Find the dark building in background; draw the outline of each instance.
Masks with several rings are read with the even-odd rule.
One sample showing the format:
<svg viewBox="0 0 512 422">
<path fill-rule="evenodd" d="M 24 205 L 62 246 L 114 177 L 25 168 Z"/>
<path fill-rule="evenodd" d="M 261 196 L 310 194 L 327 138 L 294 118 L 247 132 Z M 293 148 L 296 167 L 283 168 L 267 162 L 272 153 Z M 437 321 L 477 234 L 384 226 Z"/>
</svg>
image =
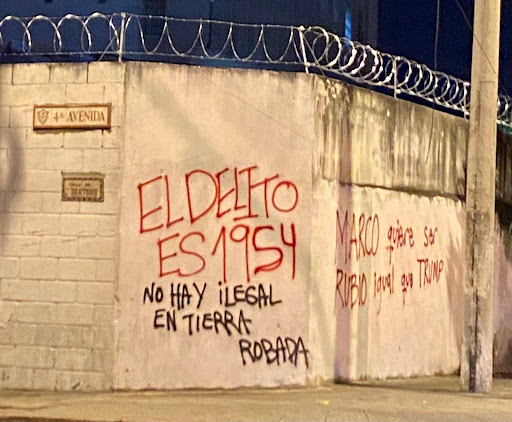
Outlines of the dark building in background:
<svg viewBox="0 0 512 422">
<path fill-rule="evenodd" d="M 318 25 L 339 35 L 351 35 L 352 39 L 374 45 L 377 41 L 378 17 L 378 0 L 90 0 L 86 1 L 68 0 L 2 0 L 0 4 L 0 16 L 14 15 L 19 16 L 32 16 L 40 14 L 48 16 L 63 16 L 68 13 L 83 15 L 88 15 L 96 11 L 107 14 L 125 11 L 129 13 L 159 16 L 162 15 L 180 18 L 197 18 L 248 23 L 263 23 L 287 25 Z"/>
<path fill-rule="evenodd" d="M 68 13 L 87 15 L 97 11 L 107 14 L 124 11 L 130 13 L 158 16 L 162 15 L 180 18 L 197 18 L 246 23 L 262 23 L 286 25 L 319 25 L 330 31 L 373 46 L 382 51 L 406 57 L 465 80 L 471 80 L 472 28 L 474 0 L 441 0 L 440 5 L 437 61 L 434 56 L 435 48 L 437 9 L 437 0 L 217 0 L 90 0 L 86 1 L 70 0 L 1 0 L 0 5 L 0 15 L 32 16 L 39 14 L 50 16 L 63 16 Z M 502 5 L 500 75 L 502 90 L 512 94 L 512 50 L 509 46 L 512 39 L 512 25 L 506 24 L 512 20 L 512 2 L 503 0 Z M 161 29 L 161 25 L 155 20 L 154 25 L 146 24 L 145 30 L 156 37 Z"/>
</svg>

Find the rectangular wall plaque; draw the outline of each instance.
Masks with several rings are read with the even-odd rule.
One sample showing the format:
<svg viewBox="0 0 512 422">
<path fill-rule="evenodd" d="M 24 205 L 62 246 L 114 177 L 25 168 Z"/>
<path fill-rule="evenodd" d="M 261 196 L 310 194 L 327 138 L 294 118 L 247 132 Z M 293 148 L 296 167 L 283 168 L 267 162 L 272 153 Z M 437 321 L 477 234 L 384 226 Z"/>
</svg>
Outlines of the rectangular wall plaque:
<svg viewBox="0 0 512 422">
<path fill-rule="evenodd" d="M 55 105 L 50 104 L 46 105 L 34 105 L 33 114 L 33 129 L 109 129 L 111 126 L 111 104 L 71 104 Z"/>
<path fill-rule="evenodd" d="M 62 201 L 76 201 L 99 202 L 104 202 L 104 174 L 95 172 L 83 173 L 76 173 L 62 172 Z"/>
</svg>

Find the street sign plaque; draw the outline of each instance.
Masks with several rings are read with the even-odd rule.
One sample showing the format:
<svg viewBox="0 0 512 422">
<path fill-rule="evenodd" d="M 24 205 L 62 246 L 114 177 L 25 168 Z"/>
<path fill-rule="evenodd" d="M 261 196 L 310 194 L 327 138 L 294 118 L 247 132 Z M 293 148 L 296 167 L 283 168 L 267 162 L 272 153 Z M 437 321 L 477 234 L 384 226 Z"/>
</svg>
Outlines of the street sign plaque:
<svg viewBox="0 0 512 422">
<path fill-rule="evenodd" d="M 109 129 L 111 126 L 111 104 L 68 104 L 56 105 L 49 104 L 45 105 L 34 105 L 33 114 L 33 129 Z"/>
<path fill-rule="evenodd" d="M 104 202 L 104 174 L 95 172 L 83 173 L 76 173 L 62 172 L 62 201 L 74 201 L 97 202 Z"/>
</svg>

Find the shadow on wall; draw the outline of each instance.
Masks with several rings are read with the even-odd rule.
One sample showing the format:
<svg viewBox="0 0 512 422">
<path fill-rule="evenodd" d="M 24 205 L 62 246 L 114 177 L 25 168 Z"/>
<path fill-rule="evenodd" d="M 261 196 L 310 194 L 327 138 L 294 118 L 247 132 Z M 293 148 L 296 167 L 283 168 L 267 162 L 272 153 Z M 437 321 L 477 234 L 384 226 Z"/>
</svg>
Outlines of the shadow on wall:
<svg viewBox="0 0 512 422">
<path fill-rule="evenodd" d="M 357 374 L 351 373 L 358 365 L 357 359 L 360 350 L 353 350 L 353 340 L 359 347 L 359 341 L 353 337 L 353 324 L 358 325 L 358 317 L 354 318 L 357 314 L 351 312 L 346 314 L 349 318 L 341 318 L 338 313 L 341 304 L 340 283 L 342 272 L 340 267 L 342 252 L 339 242 L 339 220 L 338 211 L 342 209 L 349 210 L 353 209 L 352 195 L 340 195 L 342 185 L 338 185 L 338 195 L 337 214 L 331 217 L 336 219 L 335 277 L 335 287 L 334 316 L 336 320 L 334 376 L 336 382 L 346 382 Z M 337 127 L 330 129 L 339 136 L 335 139 L 335 144 L 339 145 L 335 155 L 337 172 L 336 178 L 338 182 L 345 176 L 350 180 L 354 171 L 354 166 L 352 146 L 352 142 L 348 142 L 352 137 L 352 128 L 349 111 L 352 103 L 352 90 L 347 90 L 345 85 L 341 85 L 342 90 L 338 95 L 338 107 L 332 111 L 331 122 L 337 122 Z M 362 317 L 367 320 L 368 307 L 364 307 Z M 366 340 L 361 343 L 366 345 Z M 366 361 L 366 355 L 362 358 Z M 356 358 L 356 362 L 351 361 Z"/>
<path fill-rule="evenodd" d="M 495 376 L 512 376 L 512 206 L 499 203 L 497 204 L 495 251 L 494 301 L 494 331 L 493 354 L 493 372 Z"/>
<path fill-rule="evenodd" d="M 0 130 L 0 249 L 4 249 L 5 240 L 4 235 L 8 232 L 10 211 L 10 205 L 18 192 L 16 192 L 16 187 L 22 179 L 23 154 L 20 148 L 22 146 L 19 137 L 19 132 L 8 131 L 4 130 Z M 6 321 L 0 320 L 0 330 L 4 329 Z M 0 311 L 2 308 L 3 296 L 0 292 Z"/>
<path fill-rule="evenodd" d="M 383 259 L 384 242 L 380 248 L 381 252 L 365 259 L 341 262 L 338 255 L 338 286 L 345 286 L 345 292 L 337 291 L 337 301 L 342 298 L 348 311 L 336 315 L 335 378 L 340 381 L 369 377 L 407 376 L 440 371 L 455 372 L 460 361 L 463 328 L 464 236 L 464 206 L 456 197 L 460 190 L 460 182 L 463 178 L 462 163 L 466 151 L 462 146 L 465 127 L 462 122 L 436 115 L 438 121 L 432 133 L 433 114 L 430 110 L 350 87 L 351 100 L 347 128 L 340 138 L 340 188 L 345 188 L 345 194 L 340 196 L 338 205 L 355 221 L 353 228 L 381 209 L 380 232 L 383 242 L 389 226 L 402 214 L 415 228 L 417 247 L 411 250 L 411 256 L 397 254 L 397 265 L 389 267 L 388 277 L 396 292 L 390 288 L 390 306 L 401 310 L 397 296 L 401 272 L 411 275 L 409 279 L 412 287 L 413 266 L 416 282 L 414 301 L 406 310 L 410 318 L 404 319 L 402 330 L 398 330 L 391 311 L 379 319 L 380 304 L 370 299 L 375 297 L 376 275 L 387 265 Z M 433 307 L 424 310 L 432 316 L 439 317 L 444 338 L 439 338 L 439 349 L 431 356 L 422 352 L 418 363 L 410 361 L 415 347 L 422 342 L 431 348 L 423 336 L 420 342 L 408 341 L 407 334 L 413 321 L 426 321 L 419 316 L 424 305 L 420 292 L 421 281 L 417 279 L 417 251 L 423 251 L 423 223 L 418 219 L 420 215 L 431 223 L 441 222 L 448 232 L 440 247 L 444 256 L 446 284 L 441 291 L 433 291 L 430 303 Z M 352 292 L 364 292 L 368 290 L 366 306 L 352 305 Z M 362 243 L 366 242 L 364 225 L 363 230 L 356 228 L 354 233 L 363 233 Z M 357 275 L 358 287 L 346 280 Z M 428 328 L 427 335 L 436 340 L 435 331 Z M 381 357 L 387 354 L 393 357 L 386 361 Z M 370 290 L 370 274 L 374 276 Z M 370 313 L 370 304 L 377 313 Z M 440 195 L 446 197 L 439 200 L 434 198 Z M 391 323 L 387 328 L 383 320 Z M 348 229 L 348 240 L 352 231 Z M 419 203 L 422 209 L 415 209 Z M 432 216 L 424 209 L 430 209 Z M 446 210 L 440 214 L 437 209 Z"/>
<path fill-rule="evenodd" d="M 457 345 L 457 350 L 461 351 L 463 338 L 464 318 L 464 294 L 465 272 L 465 221 L 464 204 L 462 204 L 459 211 L 461 215 L 462 225 L 462 234 L 459 244 L 459 240 L 451 230 L 450 233 L 448 252 L 448 257 L 452 258 L 446 260 L 446 276 L 448 300 L 448 307 L 447 312 L 449 319 L 447 322 L 448 326 L 453 328 L 452 334 L 453 338 L 453 343 Z M 461 257 L 464 261 L 463 265 L 456 261 L 456 257 Z"/>
<path fill-rule="evenodd" d="M 23 175 L 22 171 L 23 161 L 23 156 L 20 143 L 19 132 L 7 131 L 0 131 L 0 194 L 4 194 L 3 207 L 4 212 L 0 213 L 0 233 L 5 233 L 9 223 L 9 210 L 11 202 L 14 200 L 17 193 L 15 187 L 21 182 Z"/>
</svg>

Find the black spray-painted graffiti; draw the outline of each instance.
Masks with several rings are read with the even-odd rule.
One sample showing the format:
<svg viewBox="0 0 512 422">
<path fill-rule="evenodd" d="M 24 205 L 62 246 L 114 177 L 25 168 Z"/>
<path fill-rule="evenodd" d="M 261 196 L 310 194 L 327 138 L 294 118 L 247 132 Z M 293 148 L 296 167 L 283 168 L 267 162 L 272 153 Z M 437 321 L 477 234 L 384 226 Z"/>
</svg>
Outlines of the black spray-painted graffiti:
<svg viewBox="0 0 512 422">
<path fill-rule="evenodd" d="M 207 283 L 171 283 L 166 286 L 158 285 L 154 282 L 144 288 L 142 302 L 144 306 L 154 305 L 160 306 L 154 310 L 151 321 L 153 329 L 171 332 L 183 331 L 189 336 L 203 332 L 207 332 L 229 336 L 236 335 L 243 336 L 238 343 L 242 364 L 254 363 L 260 361 L 269 365 L 287 363 L 297 366 L 302 363 L 309 367 L 308 351 L 301 336 L 294 338 L 277 336 L 273 341 L 265 338 L 254 340 L 246 337 L 251 335 L 253 320 L 238 305 L 245 305 L 252 309 L 260 309 L 270 308 L 282 304 L 282 300 L 275 296 L 272 284 L 266 286 L 262 284 L 248 286 L 241 284 L 229 286 L 219 281 L 217 291 L 212 292 L 217 300 L 218 308 L 209 312 L 204 312 L 200 309 L 209 290 Z M 168 308 L 163 307 L 166 303 Z"/>
</svg>

